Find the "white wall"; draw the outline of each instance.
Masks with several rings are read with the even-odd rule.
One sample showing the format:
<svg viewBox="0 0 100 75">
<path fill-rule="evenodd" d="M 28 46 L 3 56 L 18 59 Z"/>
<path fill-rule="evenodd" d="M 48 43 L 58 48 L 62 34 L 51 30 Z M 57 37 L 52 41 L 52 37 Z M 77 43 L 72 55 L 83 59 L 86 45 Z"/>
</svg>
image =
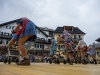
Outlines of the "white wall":
<svg viewBox="0 0 100 75">
<path fill-rule="evenodd" d="M 3 32 L 11 33 L 12 27 L 12 26 L 16 26 L 16 23 L 11 23 L 13 24 L 9 24 L 5 26 L 0 27 L 0 31 Z M 11 26 L 11 29 L 7 29 L 6 26 Z"/>
<path fill-rule="evenodd" d="M 41 38 L 45 38 L 46 39 L 47 38 L 44 34 L 40 32 L 41 33 L 37 33 L 37 37 Z"/>
<path fill-rule="evenodd" d="M 49 31 L 42 31 L 44 32 L 48 35 L 49 35 Z"/>
</svg>

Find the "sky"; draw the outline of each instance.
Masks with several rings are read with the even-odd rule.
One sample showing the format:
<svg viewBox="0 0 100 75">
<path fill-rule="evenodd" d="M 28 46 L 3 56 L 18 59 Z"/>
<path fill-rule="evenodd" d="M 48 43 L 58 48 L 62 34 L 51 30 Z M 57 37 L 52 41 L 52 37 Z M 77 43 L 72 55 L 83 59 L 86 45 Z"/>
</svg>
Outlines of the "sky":
<svg viewBox="0 0 100 75">
<path fill-rule="evenodd" d="M 100 0 L 0 0 L 0 24 L 17 19 L 24 17 L 26 17 L 34 22 L 37 26 L 42 27 L 47 27 L 55 30 L 59 25 L 61 27 L 66 25 L 71 26 L 77 27 L 82 30 L 82 31 L 86 33 L 85 37 L 84 35 L 84 40 L 88 45 L 94 43 L 92 42 L 96 42 L 95 40 L 100 37 L 100 33 L 99 35 L 100 29 Z"/>
</svg>

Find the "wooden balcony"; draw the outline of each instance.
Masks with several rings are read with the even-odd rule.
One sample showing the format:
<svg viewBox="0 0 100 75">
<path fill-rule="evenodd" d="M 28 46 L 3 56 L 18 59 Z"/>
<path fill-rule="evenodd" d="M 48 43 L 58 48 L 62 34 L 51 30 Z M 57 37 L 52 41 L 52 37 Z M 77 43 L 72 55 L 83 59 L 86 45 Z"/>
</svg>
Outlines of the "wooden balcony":
<svg viewBox="0 0 100 75">
<path fill-rule="evenodd" d="M 80 39 L 76 38 L 73 38 L 74 43 L 78 43 L 78 40 Z M 64 39 L 61 39 L 60 42 L 64 42 Z"/>
<path fill-rule="evenodd" d="M 11 39 L 12 35 L 8 35 L 0 34 L 0 38 L 5 39 Z"/>
<path fill-rule="evenodd" d="M 47 44 L 51 44 L 51 40 L 39 39 L 37 37 L 36 42 L 36 43 L 40 43 Z"/>
<path fill-rule="evenodd" d="M 74 43 L 78 43 L 78 41 L 79 39 L 77 38 L 73 38 Z"/>
</svg>

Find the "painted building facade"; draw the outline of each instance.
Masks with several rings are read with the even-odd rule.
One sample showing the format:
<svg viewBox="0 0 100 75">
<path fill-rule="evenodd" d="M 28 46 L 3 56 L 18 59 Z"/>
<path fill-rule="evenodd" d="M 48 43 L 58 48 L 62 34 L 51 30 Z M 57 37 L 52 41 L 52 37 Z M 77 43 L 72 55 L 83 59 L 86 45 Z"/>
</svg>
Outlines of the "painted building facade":
<svg viewBox="0 0 100 75">
<path fill-rule="evenodd" d="M 61 36 L 64 30 L 68 30 L 69 34 L 70 32 L 74 41 L 74 45 L 75 47 L 78 43 L 78 39 L 81 38 L 84 42 L 84 37 L 85 33 L 77 27 L 71 26 L 65 26 L 61 27 L 57 27 L 55 31 L 54 32 L 54 36 L 57 41 L 60 36 L 60 34 Z M 64 43 L 64 39 L 61 39 L 61 40 L 58 46 L 58 51 Z"/>
</svg>

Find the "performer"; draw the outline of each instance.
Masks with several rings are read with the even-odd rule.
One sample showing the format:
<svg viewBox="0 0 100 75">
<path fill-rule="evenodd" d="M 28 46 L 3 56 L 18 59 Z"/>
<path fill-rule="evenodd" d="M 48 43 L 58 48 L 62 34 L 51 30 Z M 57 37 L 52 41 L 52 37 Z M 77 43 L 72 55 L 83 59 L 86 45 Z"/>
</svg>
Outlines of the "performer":
<svg viewBox="0 0 100 75">
<path fill-rule="evenodd" d="M 96 63 L 97 65 L 96 56 L 96 52 L 95 47 L 92 46 L 94 45 L 89 45 L 88 49 L 88 53 L 87 51 L 86 55 L 88 58 L 88 55 L 92 57 L 95 65 Z"/>
<path fill-rule="evenodd" d="M 67 61 L 71 61 L 68 63 L 71 65 L 73 65 L 72 60 L 72 53 L 73 51 L 72 46 L 73 42 L 70 32 L 69 34 L 67 30 L 64 30 L 62 35 L 58 38 L 58 43 L 59 45 L 59 41 L 63 38 L 64 38 L 64 45 L 66 49 L 66 57 Z M 70 58 L 70 59 L 69 60 L 69 58 Z"/>
<path fill-rule="evenodd" d="M 26 18 L 22 18 L 21 20 L 17 21 L 17 26 L 16 27 L 12 32 L 14 33 L 12 37 L 12 38 L 7 46 L 0 46 L 0 50 L 3 50 L 3 52 L 7 52 L 7 49 L 11 47 L 17 40 L 18 42 L 18 46 L 24 58 L 25 59 L 17 63 L 17 65 L 30 65 L 30 61 L 27 55 L 27 51 L 25 47 L 24 48 L 24 43 L 27 41 L 34 41 L 32 40 L 36 39 L 37 36 L 36 31 L 36 27 L 34 23 L 28 19 Z"/>
<path fill-rule="evenodd" d="M 56 55 L 57 46 L 57 42 L 53 37 L 52 39 L 50 49 L 50 53 L 51 57 L 52 55 Z"/>
<path fill-rule="evenodd" d="M 87 46 L 85 42 L 81 39 L 79 39 L 78 42 L 78 44 L 75 49 L 77 50 L 75 51 L 80 51 L 81 53 L 81 61 L 84 65 L 85 61 L 84 63 L 85 57 L 84 56 L 87 51 Z"/>
</svg>

